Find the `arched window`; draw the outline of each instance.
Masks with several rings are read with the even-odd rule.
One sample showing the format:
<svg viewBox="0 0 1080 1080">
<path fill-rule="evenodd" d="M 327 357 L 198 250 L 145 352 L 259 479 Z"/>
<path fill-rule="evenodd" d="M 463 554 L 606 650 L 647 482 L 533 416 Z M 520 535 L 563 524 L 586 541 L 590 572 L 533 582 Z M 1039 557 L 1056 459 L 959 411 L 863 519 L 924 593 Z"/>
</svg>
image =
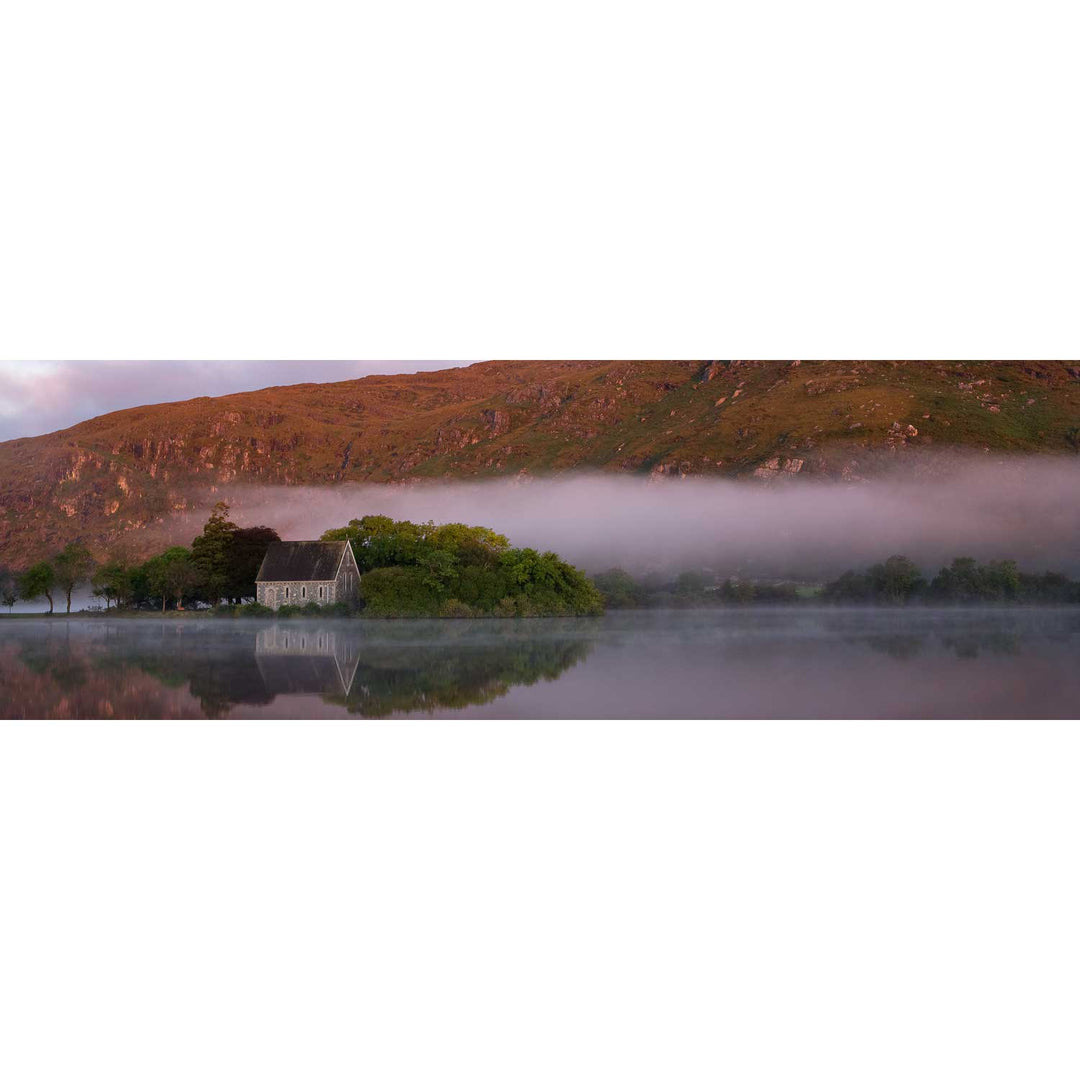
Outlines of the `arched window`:
<svg viewBox="0 0 1080 1080">
<path fill-rule="evenodd" d="M 306 599 L 306 586 L 302 586 L 301 589 L 301 597 L 302 599 Z"/>
<path fill-rule="evenodd" d="M 290 590 L 288 586 L 286 586 L 284 592 L 285 598 L 288 599 L 290 594 Z"/>
</svg>

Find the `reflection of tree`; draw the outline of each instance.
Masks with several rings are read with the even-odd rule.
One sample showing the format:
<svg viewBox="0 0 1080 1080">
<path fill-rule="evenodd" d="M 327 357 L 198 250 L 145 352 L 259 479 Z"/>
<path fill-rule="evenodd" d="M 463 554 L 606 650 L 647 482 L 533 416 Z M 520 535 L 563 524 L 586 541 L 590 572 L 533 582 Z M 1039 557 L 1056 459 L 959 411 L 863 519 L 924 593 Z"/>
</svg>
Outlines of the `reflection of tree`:
<svg viewBox="0 0 1080 1080">
<path fill-rule="evenodd" d="M 497 700 L 515 686 L 532 685 L 541 680 L 554 680 L 587 656 L 592 646 L 588 640 L 536 638 L 527 640 L 443 646 L 434 644 L 403 650 L 387 645 L 365 649 L 347 695 L 324 695 L 326 701 L 344 706 L 351 713 L 369 717 L 384 717 L 401 712 L 428 712 L 440 709 L 460 709 Z"/>
<path fill-rule="evenodd" d="M 854 640 L 861 641 L 867 645 L 874 651 L 886 654 L 893 658 L 905 660 L 913 658 L 921 654 L 927 642 L 927 634 L 920 634 L 891 633 L 887 634 L 869 634 Z"/>
<path fill-rule="evenodd" d="M 1017 655 L 1020 651 L 1020 640 L 1017 633 L 1008 631 L 988 631 L 947 634 L 941 636 L 942 645 L 954 652 L 959 659 L 975 659 L 983 651 L 996 655 Z"/>
<path fill-rule="evenodd" d="M 525 622 L 418 622 L 387 624 L 338 624 L 336 628 L 302 620 L 268 627 L 176 626 L 164 622 L 86 625 L 77 632 L 67 623 L 61 633 L 37 626 L 26 627 L 0 651 L 0 682 L 9 693 L 8 707 L 0 706 L 2 716 L 83 717 L 226 716 L 237 704 L 266 705 L 279 694 L 316 694 L 354 714 L 376 717 L 403 711 L 453 710 L 498 699 L 516 685 L 530 685 L 542 679 L 554 680 L 589 653 L 596 630 L 575 619 Z"/>
<path fill-rule="evenodd" d="M 167 637 L 145 644 L 133 651 L 101 658 L 100 664 L 121 670 L 126 667 L 142 671 L 168 686 L 188 686 L 191 695 L 200 702 L 205 716 L 213 719 L 226 715 L 232 707 L 240 703 L 267 704 L 276 696 L 268 691 L 255 660 L 251 638 L 246 636 L 234 641 L 223 640 L 217 635 L 186 635 L 181 646 Z"/>
<path fill-rule="evenodd" d="M 194 718 L 204 715 L 203 711 L 182 688 L 171 688 L 128 664 L 109 666 L 100 665 L 100 643 L 63 635 L 44 637 L 29 635 L 21 641 L 0 644 L 0 718 L 125 718 L 148 717 Z"/>
<path fill-rule="evenodd" d="M 868 634 L 845 638 L 850 643 L 863 643 L 876 652 L 884 653 L 895 659 L 908 660 L 921 656 L 929 643 L 935 639 L 940 647 L 951 652 L 959 659 L 976 659 L 982 651 L 997 655 L 1017 655 L 1021 648 L 1020 634 L 1006 630 L 994 631 L 944 632 L 933 635 L 927 630 L 920 634 L 912 633 Z"/>
<path fill-rule="evenodd" d="M 112 699 L 130 702 L 124 715 L 160 716 L 159 689 L 186 690 L 200 703 L 203 716 L 220 718 L 238 703 L 264 704 L 274 700 L 255 662 L 251 634 L 178 633 L 175 626 L 133 623 L 124 627 L 94 627 L 89 633 L 39 633 L 32 630 L 20 636 L 18 658 L 24 673 L 37 676 L 33 689 L 25 688 L 50 716 L 55 710 L 45 703 L 56 700 L 58 709 L 72 709 L 71 715 L 121 715 L 101 706 Z M 15 658 L 9 655 L 4 683 L 15 676 L 10 667 Z M 138 685 L 145 689 L 133 698 L 133 688 Z"/>
<path fill-rule="evenodd" d="M 21 650 L 20 659 L 29 671 L 42 676 L 47 676 L 61 691 L 74 692 L 87 681 L 91 663 L 85 650 L 73 650 L 64 638 L 50 638 L 34 643 L 33 647 Z"/>
</svg>

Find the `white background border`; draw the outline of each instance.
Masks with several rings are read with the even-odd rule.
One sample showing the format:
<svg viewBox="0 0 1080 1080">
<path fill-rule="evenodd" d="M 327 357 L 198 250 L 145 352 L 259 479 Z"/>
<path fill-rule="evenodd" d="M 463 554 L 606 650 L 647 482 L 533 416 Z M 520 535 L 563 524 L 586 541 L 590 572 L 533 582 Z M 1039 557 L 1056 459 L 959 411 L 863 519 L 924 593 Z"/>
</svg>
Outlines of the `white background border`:
<svg viewBox="0 0 1080 1080">
<path fill-rule="evenodd" d="M 1063 3 L 321 3 L 40 3 L 5 7 L 0 83 L 0 359 L 648 357 L 1076 357 L 1077 324 L 1076 6 Z M 458 724 L 10 724 L 0 732 L 0 1071 L 7 1077 L 552 1077 L 1074 1077 L 1077 1072 L 1077 726 L 1066 724 Z"/>
</svg>

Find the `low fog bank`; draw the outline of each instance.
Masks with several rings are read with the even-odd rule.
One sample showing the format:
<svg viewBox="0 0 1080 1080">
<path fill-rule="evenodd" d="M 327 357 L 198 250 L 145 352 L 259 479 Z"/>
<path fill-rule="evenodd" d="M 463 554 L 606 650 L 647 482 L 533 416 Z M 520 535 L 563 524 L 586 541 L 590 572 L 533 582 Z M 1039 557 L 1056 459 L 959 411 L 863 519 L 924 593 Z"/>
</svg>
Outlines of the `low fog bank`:
<svg viewBox="0 0 1080 1080">
<path fill-rule="evenodd" d="M 589 474 L 553 478 L 391 485 L 342 485 L 335 487 L 234 488 L 226 493 L 238 524 L 271 524 L 285 539 L 307 539 L 368 513 L 398 518 L 488 525 L 506 534 L 515 545 L 549 549 L 592 572 L 619 565 L 636 572 L 708 569 L 727 574 L 814 578 L 869 564 L 895 553 L 905 553 L 929 570 L 958 555 L 1017 559 L 1026 569 L 1080 571 L 1080 459 L 1025 459 L 959 465 L 934 478 L 897 475 L 859 484 L 795 479 L 774 484 L 716 479 L 650 480 Z"/>
<path fill-rule="evenodd" d="M 71 604 L 72 613 L 100 606 L 104 608 L 104 601 L 93 596 L 91 586 L 83 585 L 72 591 Z M 48 601 L 44 596 L 31 601 L 19 600 L 10 610 L 5 606 L 0 609 L 0 617 L 7 614 L 37 614 L 48 613 L 49 609 Z M 66 610 L 66 598 L 62 590 L 56 589 L 53 593 L 54 612 L 63 614 Z"/>
</svg>

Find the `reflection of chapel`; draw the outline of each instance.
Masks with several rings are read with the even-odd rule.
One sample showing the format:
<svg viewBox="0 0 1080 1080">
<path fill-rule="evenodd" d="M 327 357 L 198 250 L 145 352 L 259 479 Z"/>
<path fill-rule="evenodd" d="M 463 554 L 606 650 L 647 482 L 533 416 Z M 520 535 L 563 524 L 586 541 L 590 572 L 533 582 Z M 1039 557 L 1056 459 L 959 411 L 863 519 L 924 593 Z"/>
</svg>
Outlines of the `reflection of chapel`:
<svg viewBox="0 0 1080 1080">
<path fill-rule="evenodd" d="M 256 639 L 255 658 L 267 690 L 272 694 L 307 693 L 339 693 L 348 694 L 359 662 L 360 654 L 359 641 L 353 636 L 318 627 L 311 628 L 274 625 L 259 631 Z"/>
</svg>

